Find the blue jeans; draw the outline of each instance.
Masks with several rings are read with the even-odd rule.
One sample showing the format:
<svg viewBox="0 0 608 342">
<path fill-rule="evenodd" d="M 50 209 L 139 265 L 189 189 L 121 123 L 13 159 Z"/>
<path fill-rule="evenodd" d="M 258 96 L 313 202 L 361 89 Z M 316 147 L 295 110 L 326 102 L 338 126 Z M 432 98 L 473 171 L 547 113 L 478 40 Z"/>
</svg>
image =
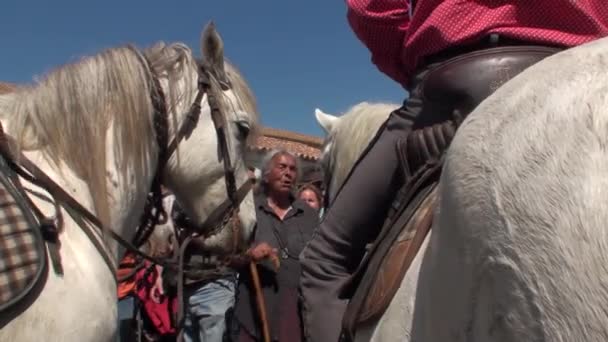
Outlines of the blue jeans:
<svg viewBox="0 0 608 342">
<path fill-rule="evenodd" d="M 184 342 L 222 342 L 227 328 L 226 315 L 228 311 L 233 309 L 235 302 L 235 290 L 236 280 L 234 276 L 230 276 L 209 282 L 198 288 L 190 289 L 186 292 L 188 305 L 185 312 L 184 331 Z"/>
<path fill-rule="evenodd" d="M 117 342 L 128 341 L 129 339 L 128 333 L 132 330 L 131 327 L 131 323 L 134 318 L 134 298 L 130 296 L 118 301 L 118 325 Z"/>
</svg>

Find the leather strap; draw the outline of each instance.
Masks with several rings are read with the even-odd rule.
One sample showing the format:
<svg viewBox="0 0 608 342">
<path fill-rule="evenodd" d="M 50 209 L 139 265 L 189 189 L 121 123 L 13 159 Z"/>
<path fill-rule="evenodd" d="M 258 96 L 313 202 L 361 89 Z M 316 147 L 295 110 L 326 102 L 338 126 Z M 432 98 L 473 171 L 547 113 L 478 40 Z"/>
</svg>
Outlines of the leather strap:
<svg viewBox="0 0 608 342">
<path fill-rule="evenodd" d="M 240 186 L 238 190 L 235 193 L 235 200 L 234 204 L 229 198 L 225 200 L 212 211 L 204 222 L 200 225 L 187 225 L 187 229 L 195 232 L 206 231 L 207 233 L 203 235 L 199 235 L 199 238 L 203 238 L 216 234 L 218 230 L 222 228 L 231 214 L 231 207 L 236 206 L 238 207 L 252 188 L 253 183 L 249 180 Z"/>
<path fill-rule="evenodd" d="M 22 153 L 17 156 L 15 156 L 11 147 L 11 138 L 5 135 L 2 125 L 0 123 L 0 153 L 6 158 L 13 169 L 19 174 L 33 183 L 45 189 L 55 197 L 58 201 L 79 212 L 84 218 L 114 239 L 125 248 L 147 260 L 160 265 L 167 265 L 167 262 L 150 256 L 142 252 L 135 246 L 118 235 L 111 229 L 103 225 L 97 217 L 65 191 Z M 111 265 L 108 265 L 115 277 L 115 271 Z M 18 160 L 20 165 L 15 164 L 14 160 Z"/>
</svg>

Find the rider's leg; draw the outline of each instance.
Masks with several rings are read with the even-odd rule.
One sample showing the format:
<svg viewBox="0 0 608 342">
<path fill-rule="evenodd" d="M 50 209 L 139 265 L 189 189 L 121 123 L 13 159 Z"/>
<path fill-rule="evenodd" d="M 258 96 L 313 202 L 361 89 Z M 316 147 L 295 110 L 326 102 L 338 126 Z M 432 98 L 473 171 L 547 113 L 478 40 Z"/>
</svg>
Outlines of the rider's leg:
<svg viewBox="0 0 608 342">
<path fill-rule="evenodd" d="M 338 341 L 342 318 L 347 302 L 338 298 L 340 291 L 364 255 L 366 245 L 378 232 L 387 211 L 398 187 L 398 180 L 395 176 L 398 164 L 395 141 L 411 128 L 410 121 L 392 114 L 372 146 L 356 167 L 328 210 L 316 234 L 301 254 L 302 274 L 301 285 L 304 304 L 304 322 L 307 339 L 313 342 L 328 341 Z"/>
<path fill-rule="evenodd" d="M 397 140 L 405 136 L 411 129 L 413 121 L 422 111 L 422 103 L 419 96 L 420 89 L 414 88 L 411 96 L 400 110 L 393 112 L 368 149 L 360 159 L 328 210 L 315 236 L 301 254 L 302 272 L 301 288 L 303 299 L 303 318 L 307 340 L 313 342 L 337 341 L 341 330 L 342 317 L 348 301 L 339 298 L 340 292 L 365 253 L 365 247 L 379 232 L 389 208 L 402 181 L 398 171 L 399 163 L 396 147 Z M 420 73 L 414 82 L 418 83 L 425 73 Z"/>
</svg>

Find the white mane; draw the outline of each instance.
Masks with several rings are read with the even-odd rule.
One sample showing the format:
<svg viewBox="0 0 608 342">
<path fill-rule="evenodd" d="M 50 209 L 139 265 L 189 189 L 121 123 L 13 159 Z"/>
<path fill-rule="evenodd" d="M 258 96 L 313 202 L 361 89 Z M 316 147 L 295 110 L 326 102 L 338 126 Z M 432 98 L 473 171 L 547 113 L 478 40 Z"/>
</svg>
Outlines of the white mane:
<svg viewBox="0 0 608 342">
<path fill-rule="evenodd" d="M 48 158 L 59 168 L 58 162 L 62 160 L 88 184 L 94 197 L 95 209 L 102 220 L 107 220 L 106 150 L 108 139 L 106 133 L 110 124 L 115 127 L 113 141 L 116 145 L 116 151 L 123 151 L 122 155 L 117 156 L 119 169 L 123 169 L 128 165 L 133 165 L 135 174 L 142 175 L 153 171 L 145 169 L 156 151 L 148 151 L 146 144 L 154 134 L 152 116 L 138 117 L 133 114 L 153 111 L 151 100 L 151 68 L 158 76 L 166 76 L 169 82 L 165 84 L 169 91 L 165 94 L 171 127 L 177 127 L 175 108 L 181 103 L 193 103 L 197 79 L 191 71 L 196 65 L 191 49 L 182 43 L 167 45 L 161 42 L 141 52 L 130 46 L 107 49 L 98 54 L 81 58 L 78 62 L 59 67 L 32 85 L 18 87 L 15 92 L 0 96 L 0 118 L 10 118 L 10 124 L 5 130 L 14 134 L 20 147 L 26 150 L 42 149 Z M 226 62 L 225 67 L 237 98 L 239 109 L 254 116 L 252 124 L 256 124 L 258 113 L 254 97 L 245 80 L 234 66 Z M 223 112 L 235 103 L 225 101 L 224 95 L 216 96 Z M 211 76 L 211 91 L 221 94 L 219 82 Z M 68 131 L 64 127 L 75 127 Z M 145 63 L 144 56 L 150 64 Z"/>
<path fill-rule="evenodd" d="M 13 100 L 0 102 L 0 117 L 11 119 L 7 131 L 12 133 L 21 147 L 26 150 L 42 149 L 48 158 L 59 168 L 58 162 L 62 160 L 91 187 L 96 210 L 102 219 L 107 219 L 106 186 L 106 149 L 109 138 L 118 144 L 116 150 L 124 153 L 117 156 L 119 167 L 134 166 L 136 174 L 142 175 L 150 171 L 144 169 L 152 155 L 146 144 L 154 134 L 151 116 L 137 117 L 135 113 L 149 113 L 153 111 L 151 100 L 151 74 L 138 51 L 129 47 L 120 47 L 105 50 L 93 56 L 81 58 L 78 62 L 57 68 L 33 85 L 19 87 L 17 91 L 3 96 Z M 149 50 L 148 57 L 156 72 L 168 74 L 172 78 L 185 77 L 185 66 L 194 62 L 189 49 L 181 44 L 168 45 L 160 44 Z M 168 107 L 173 108 L 176 102 L 177 94 L 172 93 L 167 100 Z M 114 126 L 115 136 L 107 138 L 106 133 L 110 125 Z M 185 94 L 193 93 L 187 90 Z"/>
</svg>

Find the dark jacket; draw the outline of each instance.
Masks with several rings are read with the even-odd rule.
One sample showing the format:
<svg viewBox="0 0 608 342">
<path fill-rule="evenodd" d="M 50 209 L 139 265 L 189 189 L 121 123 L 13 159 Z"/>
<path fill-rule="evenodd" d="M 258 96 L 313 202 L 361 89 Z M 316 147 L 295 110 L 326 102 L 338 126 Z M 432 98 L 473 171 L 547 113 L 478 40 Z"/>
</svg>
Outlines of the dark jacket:
<svg viewBox="0 0 608 342">
<path fill-rule="evenodd" d="M 279 336 L 284 335 L 285 325 L 297 324 L 297 329 L 301 330 L 298 290 L 301 270 L 299 259 L 299 255 L 312 236 L 319 223 L 318 213 L 300 200 L 294 200 L 291 207 L 282 222 L 267 204 L 267 197 L 263 194 L 259 194 L 255 199 L 257 223 L 253 237 L 252 245 L 261 242 L 266 242 L 279 251 L 280 265 L 278 272 L 274 271 L 269 263 L 257 264 L 264 296 L 272 340 L 280 340 Z M 261 340 L 262 335 L 254 289 L 248 266 L 240 271 L 235 313 L 236 323 L 249 334 Z M 291 331 L 294 336 L 301 332 Z M 300 339 L 290 338 L 289 341 L 296 341 Z"/>
</svg>

